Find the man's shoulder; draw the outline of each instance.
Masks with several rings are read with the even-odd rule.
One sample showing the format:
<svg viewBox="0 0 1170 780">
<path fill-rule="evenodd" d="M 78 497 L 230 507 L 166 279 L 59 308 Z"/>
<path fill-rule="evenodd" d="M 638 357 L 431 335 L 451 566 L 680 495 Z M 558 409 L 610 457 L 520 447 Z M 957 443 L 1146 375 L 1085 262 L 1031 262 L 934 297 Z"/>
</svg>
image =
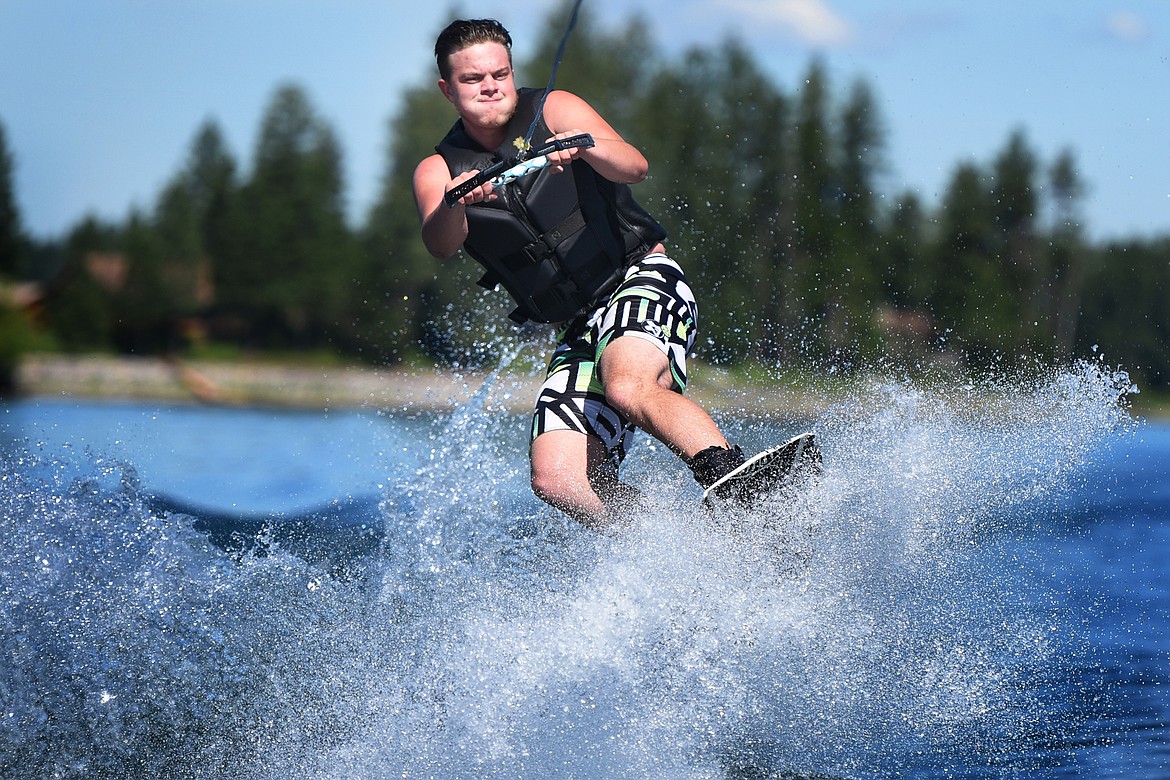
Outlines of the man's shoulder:
<svg viewBox="0 0 1170 780">
<path fill-rule="evenodd" d="M 586 100 L 572 92 L 565 90 L 558 89 L 551 91 L 545 99 L 544 108 L 544 113 L 550 128 L 555 127 L 557 131 L 567 130 L 578 126 L 584 127 L 581 122 L 599 116 Z"/>
<path fill-rule="evenodd" d="M 440 154 L 436 153 L 423 158 L 417 165 L 414 172 L 414 180 L 417 187 L 417 183 L 433 177 L 435 178 L 442 177 L 444 181 L 450 178 L 446 162 Z"/>
</svg>

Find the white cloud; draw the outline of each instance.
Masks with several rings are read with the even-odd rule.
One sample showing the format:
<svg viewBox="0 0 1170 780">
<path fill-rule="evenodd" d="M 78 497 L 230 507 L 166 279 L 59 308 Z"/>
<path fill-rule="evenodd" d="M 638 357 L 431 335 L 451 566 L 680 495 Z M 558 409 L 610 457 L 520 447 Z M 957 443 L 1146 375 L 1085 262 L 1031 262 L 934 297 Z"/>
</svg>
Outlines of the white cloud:
<svg viewBox="0 0 1170 780">
<path fill-rule="evenodd" d="M 720 0 L 720 5 L 728 12 L 743 16 L 747 22 L 756 25 L 780 25 L 803 41 L 818 45 L 834 45 L 848 42 L 853 36 L 852 27 L 847 20 L 832 9 L 822 0 Z"/>
<path fill-rule="evenodd" d="M 1137 43 L 1146 40 L 1149 34 L 1149 30 L 1145 20 L 1136 13 L 1125 11 L 1119 11 L 1110 14 L 1106 20 L 1106 26 L 1109 33 L 1115 39 L 1125 43 Z"/>
</svg>

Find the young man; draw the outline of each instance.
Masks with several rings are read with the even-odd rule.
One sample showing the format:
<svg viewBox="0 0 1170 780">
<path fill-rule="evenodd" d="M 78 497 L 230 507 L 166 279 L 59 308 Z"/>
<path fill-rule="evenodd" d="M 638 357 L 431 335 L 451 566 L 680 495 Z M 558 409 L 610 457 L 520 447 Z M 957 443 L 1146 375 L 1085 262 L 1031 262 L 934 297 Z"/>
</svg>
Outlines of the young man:
<svg viewBox="0 0 1170 780">
<path fill-rule="evenodd" d="M 681 268 L 664 253 L 662 227 L 634 201 L 628 185 L 643 181 L 649 168 L 646 159 L 581 98 L 559 89 L 548 94 L 532 145 L 588 132 L 596 144 L 590 148 L 571 148 L 551 153 L 549 167 L 508 185 L 486 183 L 447 206 L 445 194 L 497 160 L 514 156 L 538 111 L 542 90 L 518 89 L 514 81 L 510 34 L 495 20 L 457 20 L 440 33 L 435 49 L 441 91 L 460 117 L 434 154 L 417 165 L 413 182 L 423 241 L 432 255 L 444 260 L 463 248 L 489 271 L 480 284 L 503 283 L 519 305 L 511 318 L 558 324 L 558 341 L 534 413 L 531 448 L 531 487 L 539 497 L 590 527 L 604 528 L 636 492 L 617 481 L 617 469 L 634 428 L 646 430 L 680 456 L 705 488 L 745 462 L 741 450 L 730 447 L 709 414 L 684 396 L 686 357 L 695 340 L 697 307 Z"/>
</svg>

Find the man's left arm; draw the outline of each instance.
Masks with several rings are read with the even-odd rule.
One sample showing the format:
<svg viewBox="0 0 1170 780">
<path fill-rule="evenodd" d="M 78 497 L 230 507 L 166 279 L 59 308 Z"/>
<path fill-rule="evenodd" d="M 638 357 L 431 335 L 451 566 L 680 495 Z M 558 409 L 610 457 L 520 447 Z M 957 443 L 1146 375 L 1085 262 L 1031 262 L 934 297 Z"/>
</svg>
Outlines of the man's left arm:
<svg viewBox="0 0 1170 780">
<path fill-rule="evenodd" d="M 588 149 L 574 148 L 548 154 L 550 164 L 561 170 L 574 159 L 582 159 L 604 177 L 617 183 L 632 184 L 644 181 L 648 172 L 648 162 L 641 152 L 622 138 L 587 102 L 571 93 L 556 89 L 548 95 L 544 108 L 544 120 L 556 138 L 563 138 L 582 133 L 590 133 L 596 145 Z"/>
</svg>

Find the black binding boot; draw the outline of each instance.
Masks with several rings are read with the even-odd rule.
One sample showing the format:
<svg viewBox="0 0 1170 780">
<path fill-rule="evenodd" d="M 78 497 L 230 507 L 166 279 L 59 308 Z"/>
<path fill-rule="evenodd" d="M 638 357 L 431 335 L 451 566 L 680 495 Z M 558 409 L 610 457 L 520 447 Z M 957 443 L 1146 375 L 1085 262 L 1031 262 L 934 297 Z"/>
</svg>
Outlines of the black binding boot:
<svg viewBox="0 0 1170 780">
<path fill-rule="evenodd" d="M 745 463 L 745 457 L 740 447 L 736 446 L 726 448 L 719 446 L 712 446 L 701 451 L 691 458 L 688 464 L 692 471 L 696 480 L 704 489 L 708 488 L 723 477 Z"/>
</svg>

